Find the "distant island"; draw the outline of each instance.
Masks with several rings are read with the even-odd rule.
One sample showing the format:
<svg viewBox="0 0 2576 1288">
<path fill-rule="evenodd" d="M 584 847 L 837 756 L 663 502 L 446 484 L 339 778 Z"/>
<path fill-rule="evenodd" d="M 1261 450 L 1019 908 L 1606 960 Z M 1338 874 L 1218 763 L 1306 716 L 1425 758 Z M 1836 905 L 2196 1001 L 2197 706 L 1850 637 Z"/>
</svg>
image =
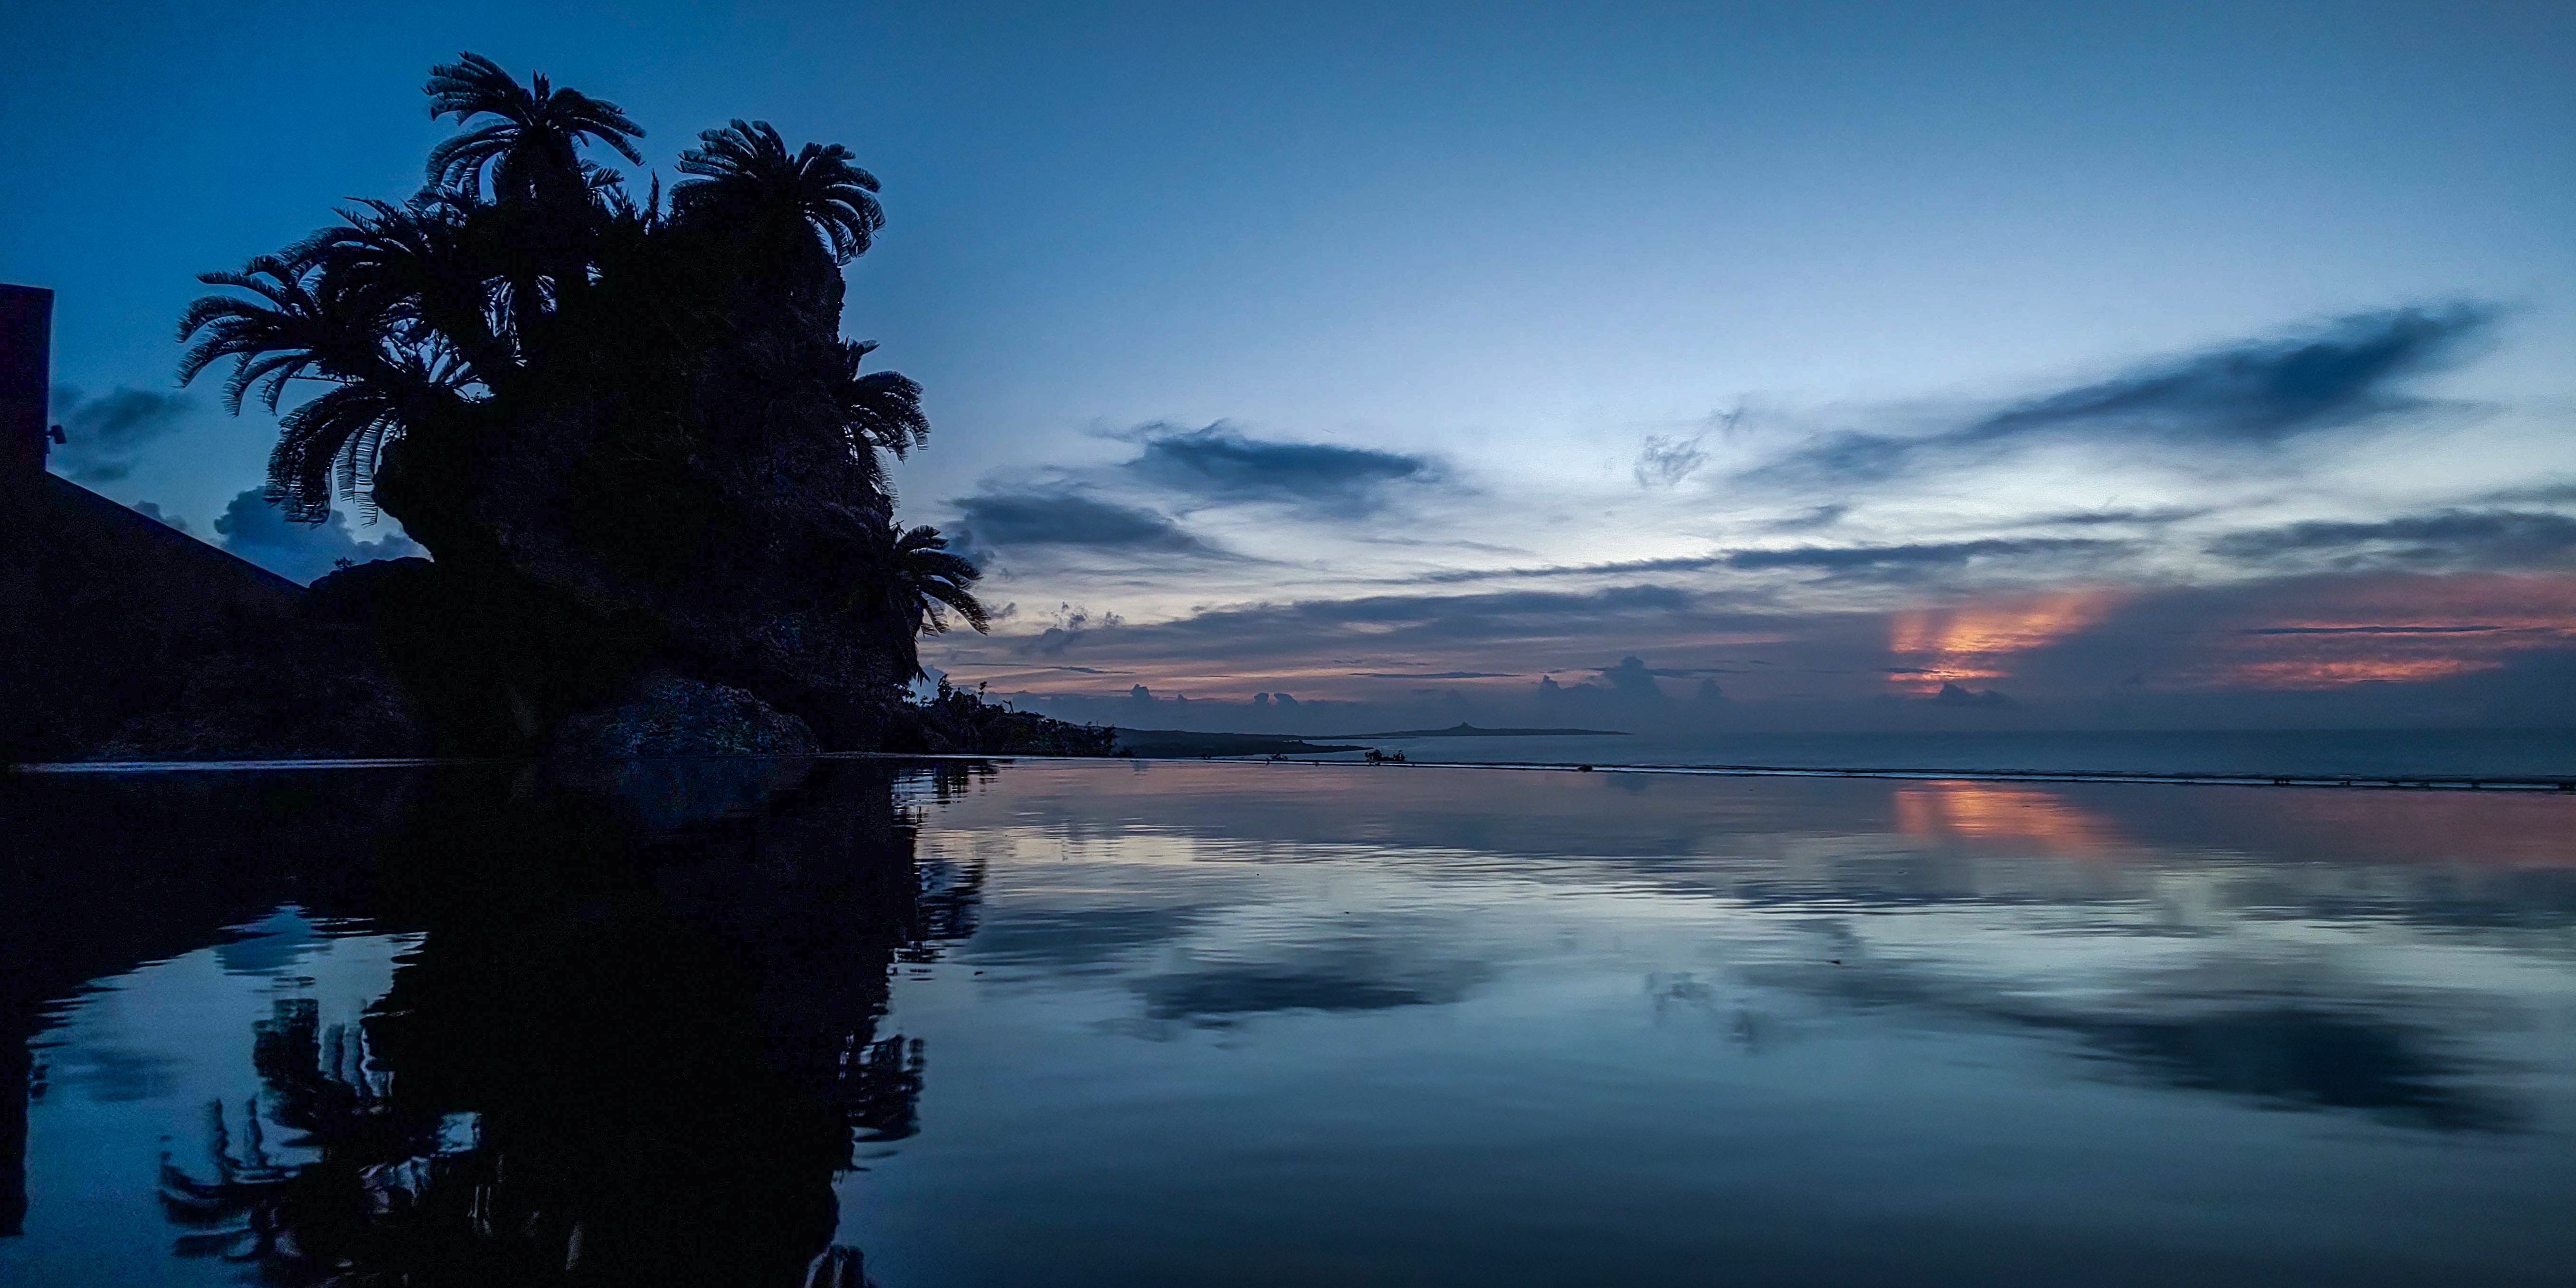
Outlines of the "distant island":
<svg viewBox="0 0 2576 1288">
<path fill-rule="evenodd" d="M 1148 757 L 1196 757 L 1324 754 L 1365 750 L 1364 742 L 1431 737 L 1514 737 L 1566 735 L 1629 736 L 1623 731 L 1564 728 L 1522 728 L 1488 729 L 1463 723 L 1448 728 L 1341 735 L 1310 739 L 1285 735 L 1163 730 L 1116 730 L 1117 754 Z"/>
<path fill-rule="evenodd" d="M 1170 758 L 1322 754 L 1366 750 L 1358 745 L 1337 745 L 1280 735 L 1199 732 L 1175 730 L 1134 730 L 1121 728 L 1115 731 L 1116 754 L 1152 758 Z"/>
<path fill-rule="evenodd" d="M 1519 737 L 1542 736 L 1631 736 L 1625 731 L 1573 728 L 1511 728 L 1489 729 L 1462 722 L 1458 725 L 1439 729 L 1425 729 L 1330 736 L 1338 740 L 1399 739 L 1437 737 Z"/>
</svg>

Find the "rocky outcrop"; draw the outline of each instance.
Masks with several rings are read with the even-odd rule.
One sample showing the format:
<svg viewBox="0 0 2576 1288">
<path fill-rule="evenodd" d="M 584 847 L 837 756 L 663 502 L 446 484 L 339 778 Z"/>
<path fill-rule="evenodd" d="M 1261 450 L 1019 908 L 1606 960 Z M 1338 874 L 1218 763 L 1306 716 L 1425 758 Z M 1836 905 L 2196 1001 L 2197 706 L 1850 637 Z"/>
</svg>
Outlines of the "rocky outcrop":
<svg viewBox="0 0 2576 1288">
<path fill-rule="evenodd" d="M 801 756 L 820 749 L 807 722 L 769 707 L 747 691 L 673 676 L 653 684 L 631 702 L 565 721 L 553 735 L 556 754 L 609 757 Z"/>
</svg>

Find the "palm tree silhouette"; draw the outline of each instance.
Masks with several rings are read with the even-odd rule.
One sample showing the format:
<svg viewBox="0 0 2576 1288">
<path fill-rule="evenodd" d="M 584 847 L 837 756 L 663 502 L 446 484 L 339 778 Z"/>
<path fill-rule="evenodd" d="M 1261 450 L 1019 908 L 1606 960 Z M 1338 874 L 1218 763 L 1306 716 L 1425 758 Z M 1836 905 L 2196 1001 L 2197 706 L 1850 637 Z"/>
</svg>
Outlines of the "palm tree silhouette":
<svg viewBox="0 0 2576 1288">
<path fill-rule="evenodd" d="M 912 615 L 915 634 L 940 635 L 949 629 L 941 606 L 955 611 L 964 622 L 980 633 L 989 632 L 989 615 L 970 589 L 982 573 L 972 562 L 946 550 L 947 541 L 934 527 L 920 526 L 898 533 L 891 533 L 895 558 L 895 588 L 905 611 Z"/>
<path fill-rule="evenodd" d="M 193 303 L 179 322 L 180 341 L 195 340 L 179 364 L 182 384 L 225 357 L 236 361 L 223 393 L 226 407 L 235 413 L 252 390 L 273 413 L 293 380 L 318 381 L 329 388 L 280 417 L 281 437 L 271 456 L 268 498 L 298 522 L 320 522 L 328 517 L 335 486 L 371 507 L 371 482 L 384 448 L 408 428 L 461 403 L 471 373 L 445 345 L 417 347 L 386 343 L 402 326 L 359 292 L 339 289 L 314 260 L 261 256 L 239 273 L 204 273 L 201 282 L 248 291 L 256 298 L 211 295 Z"/>
<path fill-rule="evenodd" d="M 865 253 L 884 221 L 877 178 L 855 164 L 854 156 L 844 145 L 807 143 L 791 157 L 781 136 L 768 122 L 735 120 L 728 127 L 701 132 L 701 146 L 682 153 L 677 168 L 698 178 L 677 184 L 672 195 L 675 211 L 682 216 L 748 223 L 770 232 L 790 223 L 812 228 L 837 266 Z"/>
<path fill-rule="evenodd" d="M 899 524 L 888 522 L 873 553 L 882 564 L 861 577 L 860 584 L 843 599 L 846 607 L 876 612 L 899 631 L 901 659 L 909 676 L 925 676 L 912 645 L 919 637 L 944 634 L 951 628 L 946 613 L 952 611 L 979 634 L 989 631 L 990 615 L 970 589 L 983 574 L 970 560 L 946 550 L 947 540 L 934 527 L 920 526 L 906 530 Z"/>
<path fill-rule="evenodd" d="M 493 197 L 556 206 L 587 202 L 592 175 L 578 155 L 582 144 L 597 141 L 638 165 L 643 158 L 629 141 L 645 133 L 614 104 L 568 89 L 555 89 L 541 72 L 523 87 L 491 59 L 466 51 L 456 63 L 433 66 L 426 88 L 432 119 L 453 115 L 463 125 L 484 114 L 500 118 L 440 142 L 428 155 L 427 175 L 430 186 L 475 193 L 488 173 Z"/>
<path fill-rule="evenodd" d="M 327 275 L 334 289 L 380 318 L 388 339 L 398 345 L 442 347 L 464 364 L 474 382 L 488 389 L 501 389 L 520 368 L 515 335 L 508 327 L 513 310 L 492 308 L 494 290 L 506 292 L 520 275 L 505 240 L 487 225 L 491 208 L 469 193 L 426 192 L 401 205 L 369 198 L 339 212 L 345 223 L 321 230 L 290 249 L 288 257 L 310 263 Z"/>
<path fill-rule="evenodd" d="M 897 372 L 862 369 L 876 344 L 841 338 L 842 266 L 868 250 L 885 221 L 877 182 L 841 144 L 789 146 L 770 123 L 734 120 L 683 153 L 667 210 L 658 178 L 639 204 L 616 172 L 583 159 L 593 145 L 635 162 L 642 131 L 617 106 L 469 53 L 430 72 L 430 113 L 461 128 L 429 153 L 426 189 L 403 201 L 361 200 L 337 211 L 338 221 L 279 252 L 200 279 L 227 292 L 197 300 L 180 319 L 182 383 L 230 360 L 225 405 L 237 414 L 245 394 L 282 413 L 267 494 L 293 521 L 323 522 L 340 497 L 371 517 L 379 503 L 430 551 L 461 603 L 558 604 L 545 610 L 597 618 L 494 631 L 492 654 L 550 668 L 561 693 L 605 691 L 614 650 L 562 642 L 615 637 L 639 657 L 685 629 L 689 654 L 789 693 L 895 694 L 918 669 L 917 637 L 990 622 L 971 590 L 979 572 L 931 528 L 898 525 L 885 463 L 927 443 L 921 385 Z M 747 645 L 749 620 L 818 622 L 822 636 L 775 655 Z"/>
<path fill-rule="evenodd" d="M 927 442 L 930 426 L 921 406 L 921 385 L 892 371 L 861 372 L 862 361 L 879 346 L 873 341 L 853 341 L 842 344 L 846 363 L 835 397 L 844 418 L 845 431 L 855 452 L 866 453 L 881 449 L 900 459 Z"/>
</svg>

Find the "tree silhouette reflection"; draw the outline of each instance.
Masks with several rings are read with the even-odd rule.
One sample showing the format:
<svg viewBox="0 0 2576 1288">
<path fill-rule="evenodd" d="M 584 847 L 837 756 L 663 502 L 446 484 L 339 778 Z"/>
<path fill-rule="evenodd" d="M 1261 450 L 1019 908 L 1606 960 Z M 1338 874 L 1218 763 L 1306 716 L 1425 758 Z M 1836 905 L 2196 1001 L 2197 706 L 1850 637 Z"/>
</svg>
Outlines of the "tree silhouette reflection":
<svg viewBox="0 0 2576 1288">
<path fill-rule="evenodd" d="M 670 824 L 666 799 L 640 803 L 544 780 L 518 783 L 498 809 L 488 775 L 433 780 L 383 853 L 385 921 L 425 929 L 386 993 L 355 1026 L 323 1026 L 311 1000 L 282 1001 L 251 1037 L 263 1094 L 254 1104 L 210 1106 L 204 1167 L 164 1163 L 160 1197 L 172 1221 L 188 1228 L 175 1252 L 253 1262 L 271 1282 L 323 1284 L 663 1283 L 852 1284 L 863 1282 L 857 1251 L 829 1243 L 838 1219 L 832 1184 L 860 1143 L 912 1133 L 924 1062 L 919 1043 L 878 1032 L 895 954 L 923 950 L 922 884 L 893 769 L 845 764 L 764 771 L 787 789 L 753 806 L 704 783 L 676 783 L 690 798 L 735 804 Z M 931 922 L 971 921 L 974 884 L 941 881 Z M 674 790 L 673 766 L 662 766 L 650 791 Z M 263 1120 L 292 1134 L 263 1140 Z"/>
</svg>

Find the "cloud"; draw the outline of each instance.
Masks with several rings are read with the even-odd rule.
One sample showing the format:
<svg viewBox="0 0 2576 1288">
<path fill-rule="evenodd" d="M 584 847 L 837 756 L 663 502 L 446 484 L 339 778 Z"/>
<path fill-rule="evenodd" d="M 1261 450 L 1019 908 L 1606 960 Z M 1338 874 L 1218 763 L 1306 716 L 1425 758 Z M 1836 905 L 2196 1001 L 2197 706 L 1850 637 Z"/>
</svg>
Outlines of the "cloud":
<svg viewBox="0 0 2576 1288">
<path fill-rule="evenodd" d="M 1704 465 L 1709 456 L 1702 446 L 1705 433 L 1685 439 L 1649 436 L 1643 441 L 1633 475 L 1640 488 L 1675 487 Z"/>
<path fill-rule="evenodd" d="M 2359 626 L 2294 626 L 2250 628 L 2242 633 L 2252 635 L 2385 635 L 2389 636 L 2487 634 L 2514 629 L 2494 625 L 2447 626 L 2363 625 Z"/>
<path fill-rule="evenodd" d="M 341 559 L 355 563 L 427 555 L 427 551 L 390 523 L 378 540 L 357 541 L 343 513 L 333 510 L 322 524 L 293 524 L 265 500 L 261 489 L 248 489 L 236 495 L 213 525 L 225 549 L 291 580 L 304 584 L 331 573 Z"/>
<path fill-rule="evenodd" d="M 2313 521 L 2228 534 L 2209 544 L 2211 554 L 2245 563 L 2319 562 L 2333 568 L 2402 567 L 2429 569 L 2499 569 L 2561 567 L 2576 553 L 2576 518 L 2547 512 L 2448 510 L 2375 522 Z"/>
<path fill-rule="evenodd" d="M 1614 692 L 1625 697 L 1646 700 L 1660 701 L 1663 695 L 1655 679 L 1655 674 L 1637 657 L 1631 654 L 1614 666 L 1600 669 L 1598 673 Z"/>
<path fill-rule="evenodd" d="M 2343 424 L 2415 404 L 2387 388 L 2397 379 L 2429 367 L 2495 320 L 2496 308 L 2464 302 L 2439 309 L 2416 307 L 2349 315 L 2309 338 L 2248 342 L 2145 368 L 2105 383 L 2068 390 L 2009 409 L 1963 431 L 1983 439 L 2072 425 L 2111 423 L 2196 437 L 2261 441 Z"/>
<path fill-rule="evenodd" d="M 1018 492 L 985 492 L 951 501 L 961 516 L 955 534 L 959 547 L 980 552 L 1015 546 L 1059 546 L 1135 552 L 1217 556 L 1224 553 L 1197 539 L 1158 511 L 1104 501 L 1074 490 L 1039 490 Z"/>
<path fill-rule="evenodd" d="M 1555 643 L 1575 636 L 1596 639 L 1605 631 L 1669 630 L 1676 615 L 1704 605 L 1702 597 L 1672 586 L 1633 585 L 1580 593 L 1520 590 L 1458 595 L 1397 595 L 1249 604 L 1199 610 L 1173 620 L 1125 627 L 1087 647 L 1108 655 L 1100 659 L 1150 674 L 1169 662 L 1196 668 L 1223 667 L 1238 675 L 1256 675 L 1262 659 L 1294 660 L 1291 672 L 1311 674 L 1317 659 L 1346 659 L 1364 651 L 1375 661 L 1452 654 L 1463 648 L 1501 647 L 1525 639 Z M 1700 619 L 1705 624 L 1731 620 L 1717 613 Z"/>
<path fill-rule="evenodd" d="M 1771 532 L 1811 531 L 1831 526 L 1841 521 L 1853 507 L 1845 502 L 1815 506 L 1799 514 L 1772 521 L 1764 526 Z"/>
<path fill-rule="evenodd" d="M 2034 527 L 2066 526 L 2071 527 L 2092 527 L 2118 525 L 2163 526 L 2186 521 L 2213 513 L 2211 507 L 2168 506 L 2144 509 L 2109 509 L 2061 512 L 2035 516 L 2021 521 L 2015 526 Z"/>
<path fill-rule="evenodd" d="M 183 517 L 164 513 L 158 504 L 149 500 L 138 502 L 132 507 L 135 511 L 183 533 L 189 531 L 189 525 Z"/>
<path fill-rule="evenodd" d="M 1727 562 L 1725 555 L 1675 557 L 1576 565 L 1555 565 L 1478 570 L 1472 569 L 1427 573 L 1404 579 L 1409 584 L 1451 584 L 1487 580 L 1564 577 L 1591 575 L 1623 575 L 1644 572 L 1697 571 L 1719 566 Z"/>
<path fill-rule="evenodd" d="M 2576 480 L 2526 486 L 2489 493 L 2480 499 L 2489 503 L 2502 504 L 2551 504 L 2576 502 Z"/>
<path fill-rule="evenodd" d="M 1403 680 L 1443 680 L 1497 678 L 1512 678 L 1519 673 L 1510 673 L 1475 671 L 1448 671 L 1427 673 L 1397 672 L 1355 672 L 1350 674 L 1357 678 Z"/>
<path fill-rule="evenodd" d="M 2011 699 L 1999 691 L 1970 689 L 1953 682 L 1944 682 L 1936 693 L 1924 700 L 1934 705 L 1955 708 L 1995 708 L 2011 705 Z"/>
<path fill-rule="evenodd" d="M 54 453 L 65 476 L 84 484 L 112 483 L 128 476 L 146 444 L 180 429 L 192 403 L 183 395 L 120 387 L 107 395 L 85 399 L 78 388 L 58 384 L 52 391 L 52 408 L 65 432 L 66 442 Z"/>
<path fill-rule="evenodd" d="M 1580 565 L 1562 565 L 1434 572 L 1403 579 L 1408 584 L 1454 584 L 1478 581 L 1699 571 L 1720 568 L 1741 570 L 1812 569 L 1833 577 L 1910 576 L 1933 568 L 1960 567 L 1977 561 L 2036 556 L 2102 556 L 2133 549 L 2133 543 L 2108 539 L 2066 538 L 1994 538 L 1960 542 L 1838 547 L 1826 546 L 1742 549 L 1697 556 L 1683 556 Z"/>
<path fill-rule="evenodd" d="M 1138 477 L 1163 488 L 1212 501 L 1285 503 L 1348 517 L 1383 510 L 1397 485 L 1424 485 L 1442 482 L 1446 474 L 1435 458 L 1380 450 L 1249 438 L 1220 422 L 1193 431 L 1152 424 L 1137 431 L 1144 445 L 1141 455 L 1123 467 Z"/>
<path fill-rule="evenodd" d="M 2424 404 L 2395 391 L 2397 382 L 2436 366 L 2490 326 L 2500 310 L 2479 302 L 2437 307 L 2411 307 L 2347 315 L 2305 336 L 2252 340 L 2147 364 L 2113 379 L 2029 399 L 1964 425 L 1919 438 L 1849 431 L 1837 433 L 1751 473 L 1757 477 L 1796 481 L 1876 481 L 1904 473 L 1927 457 L 1997 452 L 2026 439 L 2091 435 L 2216 445 L 2271 446 L 2301 434 L 2343 427 Z"/>
<path fill-rule="evenodd" d="M 1124 624 L 1124 619 L 1115 612 L 1094 613 L 1086 607 L 1061 604 L 1051 616 L 1052 623 L 1038 635 L 1023 640 L 1017 650 L 1024 655 L 1033 654 L 1053 657 L 1087 641 L 1094 632 L 1113 629 Z M 1080 667 L 1059 667 L 1055 669 L 1094 674 L 1119 674 Z"/>
<path fill-rule="evenodd" d="M 2086 555 L 2111 553 L 2128 549 L 2131 543 L 2089 538 L 1993 538 L 1961 542 L 1841 547 L 1818 546 L 1734 551 L 1724 558 L 1728 566 L 1741 569 L 1810 568 L 1838 575 L 1872 571 L 1962 566 L 1976 560 L 2038 555 Z"/>
</svg>

